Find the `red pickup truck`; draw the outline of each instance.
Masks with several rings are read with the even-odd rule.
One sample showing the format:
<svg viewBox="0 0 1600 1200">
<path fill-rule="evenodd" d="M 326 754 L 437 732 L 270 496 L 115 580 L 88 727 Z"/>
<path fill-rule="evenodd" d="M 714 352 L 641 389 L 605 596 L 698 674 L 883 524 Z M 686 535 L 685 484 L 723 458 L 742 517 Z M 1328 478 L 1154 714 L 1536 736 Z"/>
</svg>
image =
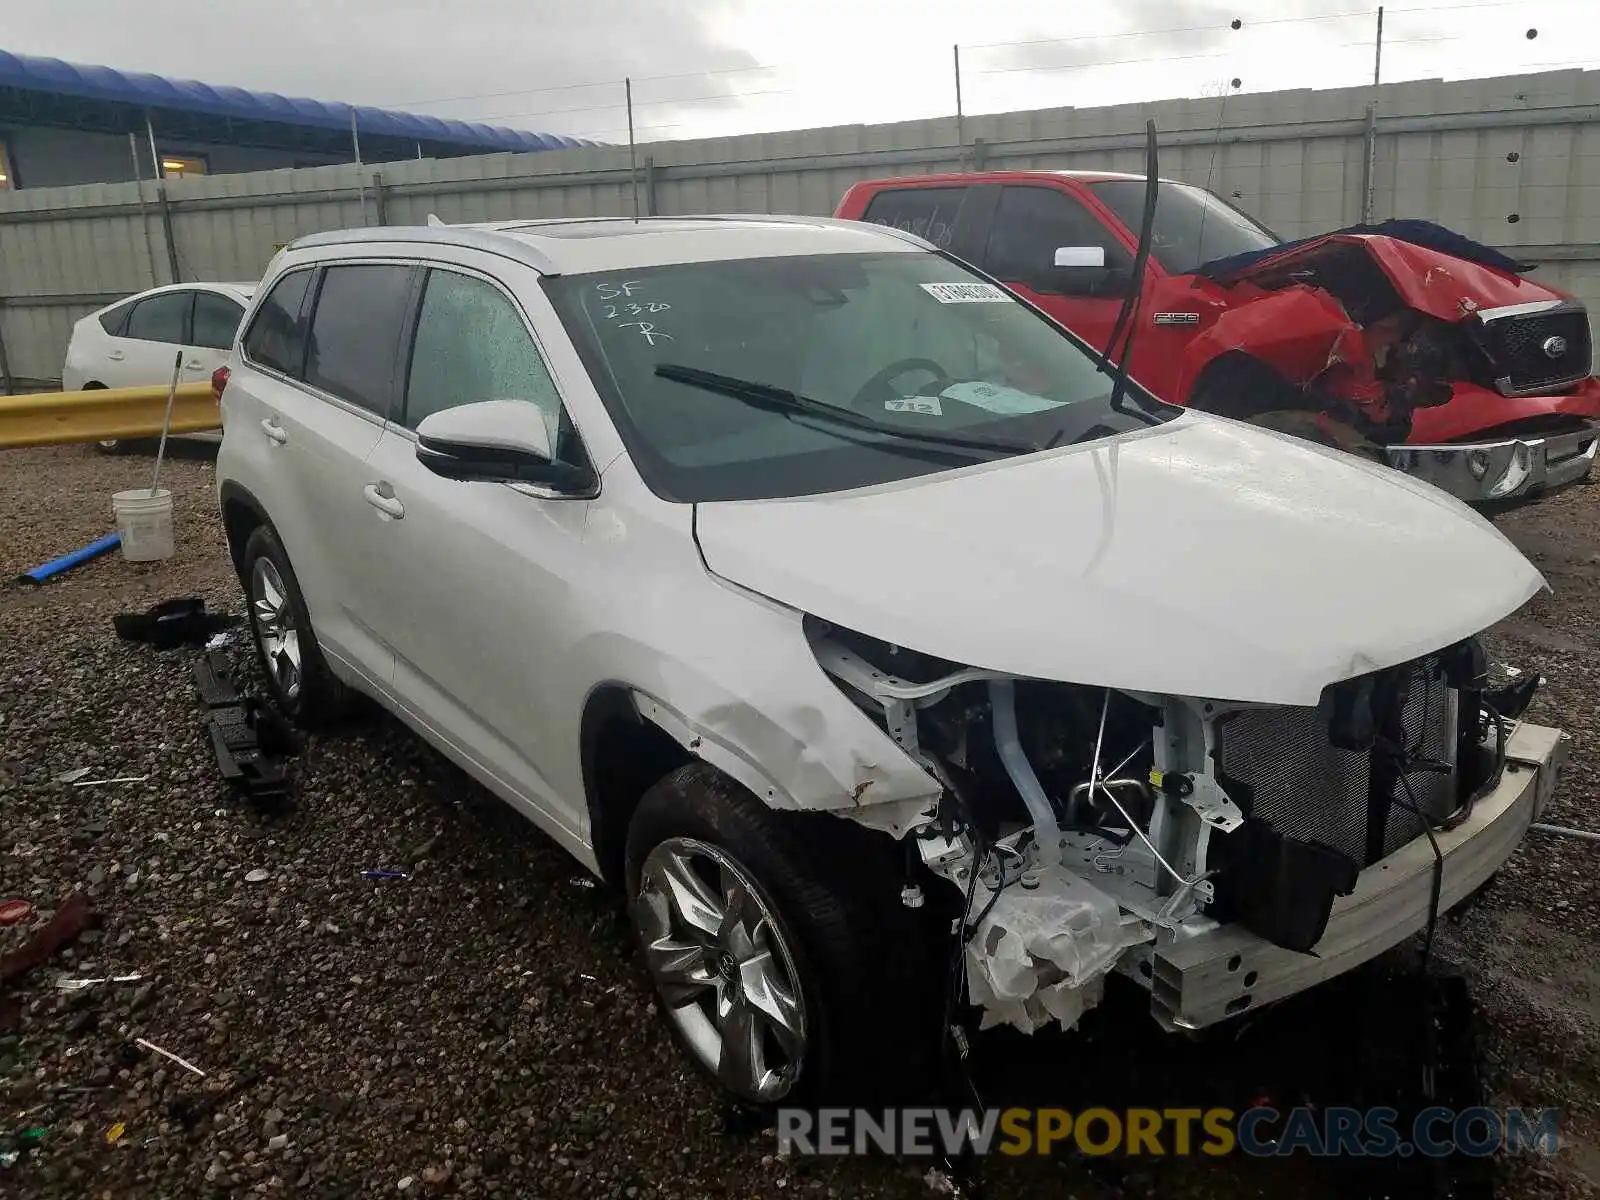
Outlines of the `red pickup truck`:
<svg viewBox="0 0 1600 1200">
<path fill-rule="evenodd" d="M 1591 376 L 1590 324 L 1581 302 L 1524 277 L 1525 265 L 1426 221 L 1396 221 L 1287 242 L 1206 189 L 1162 179 L 1153 228 L 1152 249 L 1131 334 L 1130 376 L 1160 399 L 1298 434 L 1376 458 L 1475 503 L 1527 496 L 1587 477 L 1600 439 L 1600 381 Z M 858 183 L 847 192 L 834 215 L 912 232 L 999 279 L 1100 350 L 1105 349 L 1131 279 L 1147 181 L 1141 176 L 1101 172 L 1008 171 L 925 176 Z"/>
</svg>

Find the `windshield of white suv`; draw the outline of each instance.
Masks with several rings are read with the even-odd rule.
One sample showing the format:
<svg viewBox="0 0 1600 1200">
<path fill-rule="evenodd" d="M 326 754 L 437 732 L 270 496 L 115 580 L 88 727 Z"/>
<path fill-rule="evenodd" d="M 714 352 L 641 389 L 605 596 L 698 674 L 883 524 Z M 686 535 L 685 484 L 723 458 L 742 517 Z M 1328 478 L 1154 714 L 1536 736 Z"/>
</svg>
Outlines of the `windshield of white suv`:
<svg viewBox="0 0 1600 1200">
<path fill-rule="evenodd" d="M 1190 273 L 1204 263 L 1238 254 L 1271 248 L 1282 242 L 1275 234 L 1205 189 L 1164 180 L 1158 184 L 1158 197 L 1152 235 L 1151 253 L 1164 270 L 1174 274 Z M 1141 226 L 1146 187 L 1145 179 L 1093 181 L 1087 187 L 1135 234 Z"/>
<path fill-rule="evenodd" d="M 808 495 L 896 480 L 1114 434 L 1169 419 L 1178 412 L 1130 386 L 1122 413 L 1109 406 L 1110 380 L 1092 354 L 1057 325 L 949 258 L 930 253 L 889 252 L 728 260 L 549 278 L 544 284 L 646 482 L 659 496 L 685 502 Z"/>
</svg>

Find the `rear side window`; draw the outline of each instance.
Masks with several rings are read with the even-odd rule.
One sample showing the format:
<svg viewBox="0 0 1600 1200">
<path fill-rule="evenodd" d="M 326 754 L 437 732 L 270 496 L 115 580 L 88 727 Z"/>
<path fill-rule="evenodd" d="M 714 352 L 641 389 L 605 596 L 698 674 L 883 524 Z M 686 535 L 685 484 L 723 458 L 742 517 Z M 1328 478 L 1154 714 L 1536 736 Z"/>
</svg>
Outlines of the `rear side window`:
<svg viewBox="0 0 1600 1200">
<path fill-rule="evenodd" d="M 401 329 L 410 298 L 413 270 L 402 265 L 336 265 L 325 269 L 316 302 L 308 344 L 304 377 L 307 383 L 384 417 L 389 415 Z"/>
<path fill-rule="evenodd" d="M 313 276 L 311 268 L 288 273 L 278 281 L 256 313 L 243 344 L 245 355 L 253 362 L 294 378 L 300 377 L 305 354 L 306 329 L 303 314 L 308 286 Z"/>
<path fill-rule="evenodd" d="M 866 221 L 914 234 L 941 248 L 949 248 L 955 233 L 958 215 L 968 190 L 965 186 L 912 188 L 880 192 L 869 203 L 862 218 Z"/>
<path fill-rule="evenodd" d="M 134 339 L 180 345 L 187 344 L 190 313 L 193 294 L 190 290 L 163 294 L 138 301 L 131 311 L 123 336 Z"/>
<path fill-rule="evenodd" d="M 192 345 L 222 350 L 230 349 L 243 311 L 242 307 L 226 297 L 211 292 L 197 291 L 194 298 Z"/>
<path fill-rule="evenodd" d="M 108 335 L 121 336 L 133 306 L 132 302 L 125 302 L 100 314 L 98 320 Z"/>
</svg>

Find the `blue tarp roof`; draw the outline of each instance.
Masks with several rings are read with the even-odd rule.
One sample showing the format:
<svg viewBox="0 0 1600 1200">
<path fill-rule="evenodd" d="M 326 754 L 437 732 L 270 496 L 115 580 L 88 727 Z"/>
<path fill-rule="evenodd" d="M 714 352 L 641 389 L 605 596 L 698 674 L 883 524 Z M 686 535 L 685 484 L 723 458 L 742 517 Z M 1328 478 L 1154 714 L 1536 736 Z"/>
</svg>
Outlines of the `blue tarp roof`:
<svg viewBox="0 0 1600 1200">
<path fill-rule="evenodd" d="M 488 151 L 534 151 L 596 145 L 594 141 L 390 110 L 267 93 L 95 66 L 0 51 L 0 87 L 190 113 L 348 132 L 353 110 L 359 134 L 443 143 Z"/>
</svg>

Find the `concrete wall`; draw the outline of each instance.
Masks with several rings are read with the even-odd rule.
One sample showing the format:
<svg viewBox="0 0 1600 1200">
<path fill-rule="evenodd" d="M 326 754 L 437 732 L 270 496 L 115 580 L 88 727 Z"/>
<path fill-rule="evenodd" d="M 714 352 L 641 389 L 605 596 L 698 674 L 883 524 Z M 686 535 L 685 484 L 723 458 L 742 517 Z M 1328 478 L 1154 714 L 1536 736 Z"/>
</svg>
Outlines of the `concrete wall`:
<svg viewBox="0 0 1600 1200">
<path fill-rule="evenodd" d="M 1218 99 L 1084 109 L 1055 109 L 966 118 L 963 148 L 953 118 L 643 145 L 635 178 L 624 147 L 392 163 L 359 170 L 352 165 L 215 176 L 166 185 L 101 184 L 0 194 L 0 335 L 13 377 L 57 378 L 72 322 L 102 302 L 173 278 L 240 279 L 257 277 L 277 245 L 303 233 L 365 224 L 423 224 L 431 212 L 448 221 L 632 213 L 635 186 L 643 213 L 673 214 L 715 211 L 830 213 L 847 186 L 860 179 L 971 167 L 1143 169 L 1142 123 L 1153 116 L 1161 133 L 1163 175 L 1209 185 L 1289 239 L 1359 221 L 1371 166 L 1374 216 L 1429 216 L 1481 241 L 1544 263 L 1534 277 L 1573 292 L 1600 311 L 1600 72 L 1568 71 L 1490 80 L 1386 84 L 1375 97 L 1369 88 L 1233 96 L 1218 138 Z"/>
</svg>

